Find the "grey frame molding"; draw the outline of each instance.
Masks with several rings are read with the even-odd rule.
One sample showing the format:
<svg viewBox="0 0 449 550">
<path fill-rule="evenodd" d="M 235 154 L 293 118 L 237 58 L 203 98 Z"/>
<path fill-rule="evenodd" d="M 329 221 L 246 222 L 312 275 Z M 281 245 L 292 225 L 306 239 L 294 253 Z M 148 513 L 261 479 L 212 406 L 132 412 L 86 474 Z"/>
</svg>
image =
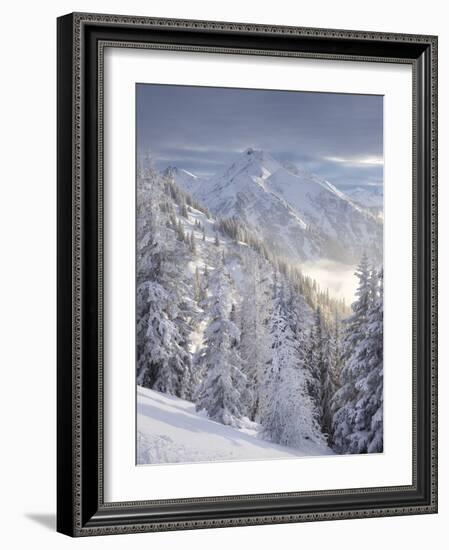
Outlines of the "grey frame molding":
<svg viewBox="0 0 449 550">
<path fill-rule="evenodd" d="M 72 536 L 80 536 L 277 523 L 428 513 L 437 512 L 437 38 L 432 36 L 275 26 L 76 13 L 58 18 L 58 513 L 57 530 Z M 153 500 L 134 502 L 105 503 L 103 496 L 103 56 L 105 47 L 158 49 L 213 52 L 229 55 L 286 56 L 410 64 L 413 69 L 413 269 L 413 458 L 413 484 L 408 486 L 276 494 L 242 495 L 191 499 Z"/>
</svg>

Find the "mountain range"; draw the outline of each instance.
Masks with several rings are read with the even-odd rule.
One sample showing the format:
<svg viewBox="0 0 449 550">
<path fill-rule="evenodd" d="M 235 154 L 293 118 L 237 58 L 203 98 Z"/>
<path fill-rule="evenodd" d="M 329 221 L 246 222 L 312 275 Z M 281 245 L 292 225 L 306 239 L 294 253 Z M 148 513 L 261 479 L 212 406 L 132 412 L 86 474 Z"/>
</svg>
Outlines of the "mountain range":
<svg viewBox="0 0 449 550">
<path fill-rule="evenodd" d="M 370 198 L 367 191 L 361 188 L 351 194 L 343 192 L 329 182 L 315 175 L 301 171 L 294 165 L 281 163 L 265 151 L 249 148 L 236 157 L 233 163 L 220 174 L 209 178 L 201 178 L 178 167 L 170 167 L 165 171 L 172 175 L 177 185 L 187 191 L 219 218 L 236 218 L 260 238 L 280 256 L 299 262 L 327 259 L 349 264 L 358 262 L 364 252 L 374 260 L 381 262 L 383 223 L 379 211 L 382 198 Z"/>
</svg>

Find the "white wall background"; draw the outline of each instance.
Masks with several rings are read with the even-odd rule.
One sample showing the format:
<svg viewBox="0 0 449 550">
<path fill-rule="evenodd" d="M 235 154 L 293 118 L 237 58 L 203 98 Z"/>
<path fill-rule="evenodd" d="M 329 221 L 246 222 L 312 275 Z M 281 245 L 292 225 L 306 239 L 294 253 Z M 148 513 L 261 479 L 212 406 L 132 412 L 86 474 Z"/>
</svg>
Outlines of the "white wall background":
<svg viewBox="0 0 449 550">
<path fill-rule="evenodd" d="M 443 282 L 448 276 L 448 249 L 445 238 L 449 231 L 447 209 L 449 205 L 447 151 L 449 147 L 448 116 L 449 76 L 449 34 L 444 1 L 425 2 L 414 0 L 396 3 L 386 0 L 365 4 L 357 0 L 347 0 L 298 3 L 287 0 L 273 2 L 230 0 L 215 2 L 204 0 L 181 0 L 73 1 L 61 0 L 57 2 L 8 2 L 2 9 L 0 111 L 1 150 L 0 227 L 0 256 L 2 260 L 0 275 L 0 363 L 2 371 L 0 386 L 0 523 L 0 540 L 4 548 L 21 548 L 30 545 L 37 548 L 118 548 L 125 544 L 128 548 L 234 548 L 255 547 L 265 549 L 272 547 L 370 549 L 387 548 L 399 543 L 402 548 L 415 549 L 431 546 L 441 548 L 449 517 L 449 450 L 447 434 L 448 402 L 444 397 L 449 377 L 447 370 L 448 293 Z M 439 34 L 440 40 L 440 229 L 440 511 L 439 515 L 376 519 L 139 535 L 73 540 L 55 533 L 55 383 L 55 308 L 55 218 L 56 38 L 56 17 L 72 11 L 84 11 L 281 24 L 417 33 Z"/>
</svg>

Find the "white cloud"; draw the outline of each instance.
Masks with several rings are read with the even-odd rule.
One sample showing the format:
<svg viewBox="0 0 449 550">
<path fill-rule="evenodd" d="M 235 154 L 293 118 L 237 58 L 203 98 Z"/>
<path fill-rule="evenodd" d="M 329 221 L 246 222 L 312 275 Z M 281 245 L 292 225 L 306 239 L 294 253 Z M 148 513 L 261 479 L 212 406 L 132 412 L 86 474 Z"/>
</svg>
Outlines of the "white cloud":
<svg viewBox="0 0 449 550">
<path fill-rule="evenodd" d="M 325 160 L 337 163 L 347 165 L 345 166 L 359 167 L 368 166 L 366 167 L 377 166 L 383 166 L 384 162 L 383 157 L 375 156 L 366 156 L 344 157 L 336 157 L 332 156 L 330 157 L 325 157 Z"/>
</svg>

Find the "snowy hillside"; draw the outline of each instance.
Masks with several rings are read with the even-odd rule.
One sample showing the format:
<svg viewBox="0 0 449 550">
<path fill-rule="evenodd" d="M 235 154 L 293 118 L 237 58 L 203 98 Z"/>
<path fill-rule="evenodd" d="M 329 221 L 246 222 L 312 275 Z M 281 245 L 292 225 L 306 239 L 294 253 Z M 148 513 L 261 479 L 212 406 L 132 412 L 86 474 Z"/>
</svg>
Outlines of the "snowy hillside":
<svg viewBox="0 0 449 550">
<path fill-rule="evenodd" d="M 382 449 L 382 403 L 381 354 L 377 351 L 375 384 L 357 378 L 366 374 L 359 364 L 359 355 L 365 348 L 378 349 L 382 342 L 381 273 L 365 256 L 358 273 L 360 305 L 354 306 L 350 325 L 342 322 L 349 315 L 347 306 L 304 274 L 297 262 L 287 262 L 275 242 L 264 237 L 260 208 L 251 219 L 253 205 L 267 208 L 265 215 L 288 213 L 290 221 L 307 236 L 303 243 L 321 245 L 322 233 L 314 231 L 280 195 L 268 187 L 278 185 L 279 164 L 269 157 L 261 159 L 257 173 L 238 162 L 222 182 L 223 190 L 213 188 L 209 202 L 200 198 L 208 184 L 183 171 L 158 172 L 150 165 L 141 171 L 137 183 L 137 294 L 136 299 L 137 385 L 153 391 L 139 398 L 138 435 L 138 463 L 170 462 L 271 457 L 287 448 L 292 455 L 328 454 L 330 449 L 342 452 L 377 452 Z M 329 184 L 306 180 L 303 198 L 313 204 L 315 200 L 341 200 L 347 208 L 362 212 Z M 232 209 L 226 215 L 214 216 L 211 212 L 216 197 L 213 191 Z M 188 181 L 195 190 L 194 197 L 177 184 L 181 180 Z M 288 178 L 284 175 L 282 192 L 292 200 Z M 239 218 L 232 214 L 234 194 L 238 194 Z M 284 233 L 279 219 L 274 238 Z M 239 195 L 240 183 L 246 184 L 244 196 Z M 240 182 L 231 194 L 234 177 Z M 338 423 L 333 422 L 339 409 Z M 286 172 L 289 178 L 300 177 Z"/>
<path fill-rule="evenodd" d="M 368 207 L 376 207 L 381 208 L 383 205 L 383 186 L 373 186 L 356 187 L 352 187 L 345 190 L 345 194 L 349 196 L 354 201 L 363 206 Z"/>
<path fill-rule="evenodd" d="M 365 186 L 363 187 L 352 187 L 345 190 L 345 193 L 356 203 L 370 211 L 373 214 L 380 219 L 383 219 L 383 202 L 384 198 L 383 193 L 383 186 Z"/>
<path fill-rule="evenodd" d="M 164 175 L 172 178 L 176 181 L 177 185 L 184 189 L 188 192 L 193 194 L 201 183 L 201 179 L 196 175 L 186 170 L 174 166 L 170 166 L 164 171 Z"/>
<path fill-rule="evenodd" d="M 179 463 L 260 459 L 258 460 L 331 454 L 330 449 L 324 449 L 311 443 L 307 444 L 301 449 L 293 449 L 262 440 L 258 436 L 259 425 L 248 420 L 242 423 L 244 427 L 237 429 L 208 419 L 205 414 L 196 412 L 194 404 L 176 397 L 167 395 L 139 386 L 137 392 L 137 401 L 138 449 L 137 464 Z"/>
<path fill-rule="evenodd" d="M 190 192 L 216 215 L 222 218 L 235 217 L 258 235 L 271 248 L 289 260 L 306 261 L 326 258 L 351 264 L 358 261 L 364 251 L 374 258 L 380 259 L 382 255 L 381 247 L 382 223 L 375 215 L 337 189 L 330 183 L 315 176 L 301 172 L 287 164 L 282 165 L 266 152 L 249 148 L 243 153 L 219 176 L 193 184 L 182 174 L 174 174 L 177 184 Z"/>
</svg>

